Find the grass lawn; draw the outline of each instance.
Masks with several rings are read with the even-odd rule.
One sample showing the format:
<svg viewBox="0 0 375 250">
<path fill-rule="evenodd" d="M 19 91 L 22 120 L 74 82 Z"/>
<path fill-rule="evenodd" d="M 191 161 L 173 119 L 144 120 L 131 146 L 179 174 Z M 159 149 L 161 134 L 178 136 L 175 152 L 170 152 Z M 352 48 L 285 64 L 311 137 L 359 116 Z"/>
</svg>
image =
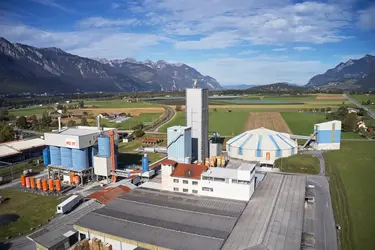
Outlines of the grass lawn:
<svg viewBox="0 0 375 250">
<path fill-rule="evenodd" d="M 277 95 L 266 95 L 262 97 L 264 98 L 262 99 L 273 100 L 312 100 L 316 99 L 317 95 L 301 95 L 297 96 L 293 95 L 285 95 L 281 96 Z"/>
<path fill-rule="evenodd" d="M 356 249 L 367 250 L 374 250 L 375 240 L 374 234 L 375 230 L 375 216 L 372 215 L 375 210 L 375 194 L 373 186 L 375 173 L 375 153 L 374 155 L 375 142 L 366 141 L 364 142 L 341 142 L 341 150 L 337 151 L 330 151 L 323 154 L 326 162 L 326 172 L 330 179 L 330 189 L 333 205 L 336 223 L 340 224 L 343 229 L 339 232 L 341 247 L 342 250 Z"/>
<path fill-rule="evenodd" d="M 133 103 L 126 102 L 120 99 L 115 99 L 117 100 L 84 100 L 85 107 L 86 106 L 90 106 L 94 105 L 99 108 L 137 108 L 154 107 L 157 105 L 148 103 L 143 102 Z"/>
<path fill-rule="evenodd" d="M 307 135 L 307 136 L 312 134 L 314 130 L 314 124 L 318 123 L 327 122 L 325 113 L 310 113 L 288 112 L 281 112 L 281 114 L 284 119 L 293 133 L 293 134 L 300 135 Z M 346 139 L 353 139 L 357 138 L 359 139 L 361 138 L 359 134 L 352 132 L 342 132 L 341 137 L 341 138 Z"/>
<path fill-rule="evenodd" d="M 212 134 L 213 132 L 217 132 L 222 135 L 235 135 L 239 134 L 243 132 L 246 121 L 248 118 L 248 114 L 250 111 L 246 109 L 232 109 L 231 113 L 221 109 L 217 109 L 215 112 L 214 109 L 210 109 L 209 114 L 209 134 Z"/>
<path fill-rule="evenodd" d="M 19 234 L 31 233 L 30 228 L 35 228 L 42 224 L 47 223 L 48 219 L 52 217 L 55 214 L 57 205 L 62 202 L 62 198 L 42 196 L 21 191 L 14 189 L 6 188 L 8 189 L 0 189 L 0 195 L 5 199 L 9 199 L 0 205 L 0 214 L 13 213 L 17 214 L 21 217 L 17 221 L 11 223 L 6 226 L 0 226 L 0 241 L 4 241 L 7 236 L 15 237 Z"/>
<path fill-rule="evenodd" d="M 43 107 L 36 106 L 31 107 L 18 109 L 10 109 L 9 111 L 11 115 L 20 116 L 33 116 L 31 115 L 41 116 L 45 110 L 46 112 L 47 110 L 47 106 L 41 106 Z"/>
<path fill-rule="evenodd" d="M 113 123 L 109 122 L 109 119 L 101 119 L 101 125 L 105 127 L 109 127 L 127 130 L 133 129 L 131 128 L 141 123 L 146 124 L 146 125 L 154 121 L 159 118 L 162 114 L 163 113 L 143 113 L 138 116 L 135 116 L 128 120 L 122 123 Z M 90 122 L 90 126 L 94 126 L 96 125 L 96 121 Z"/>
<path fill-rule="evenodd" d="M 173 119 L 169 121 L 169 122 L 165 124 L 161 127 L 160 126 L 159 132 L 167 132 L 167 128 L 170 127 L 179 125 L 184 126 L 186 126 L 186 120 L 185 111 L 178 111 Z"/>
<path fill-rule="evenodd" d="M 283 172 L 297 173 L 308 174 L 318 174 L 320 171 L 320 163 L 318 158 L 311 155 L 299 154 L 286 158 L 281 158 L 276 160 L 275 162 L 275 166 L 279 168 Z"/>
</svg>

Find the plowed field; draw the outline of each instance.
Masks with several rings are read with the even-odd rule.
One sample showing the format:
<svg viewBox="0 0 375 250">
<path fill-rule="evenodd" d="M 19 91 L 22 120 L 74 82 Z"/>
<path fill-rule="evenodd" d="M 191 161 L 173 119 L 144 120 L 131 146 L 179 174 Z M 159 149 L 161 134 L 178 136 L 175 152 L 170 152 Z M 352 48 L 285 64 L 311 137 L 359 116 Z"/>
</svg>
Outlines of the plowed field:
<svg viewBox="0 0 375 250">
<path fill-rule="evenodd" d="M 279 112 L 251 112 L 248 114 L 248 118 L 245 124 L 244 131 L 249 130 L 256 129 L 262 127 L 280 132 L 291 133 L 291 131 L 288 126 Z"/>
</svg>

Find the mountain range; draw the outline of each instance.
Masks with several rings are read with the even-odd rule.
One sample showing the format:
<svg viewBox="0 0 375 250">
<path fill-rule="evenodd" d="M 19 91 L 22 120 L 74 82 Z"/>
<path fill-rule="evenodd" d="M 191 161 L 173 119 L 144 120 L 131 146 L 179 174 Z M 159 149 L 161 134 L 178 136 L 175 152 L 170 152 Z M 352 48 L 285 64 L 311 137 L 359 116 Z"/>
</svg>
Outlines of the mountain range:
<svg viewBox="0 0 375 250">
<path fill-rule="evenodd" d="M 375 89 L 375 56 L 369 55 L 368 54 L 363 57 L 359 59 L 355 60 L 351 59 L 346 62 L 342 62 L 332 69 L 327 70 L 324 74 L 319 74 L 311 78 L 305 87 L 311 87 L 321 89 L 339 89 L 348 90 L 353 89 L 368 90 Z"/>
<path fill-rule="evenodd" d="M 222 89 L 221 85 L 213 78 L 209 76 L 204 76 L 195 69 L 183 63 L 177 63 L 173 64 L 162 60 L 155 62 L 148 60 L 140 62 L 132 58 L 113 60 L 100 59 L 98 58 L 92 59 L 70 54 L 58 48 L 53 47 L 47 48 L 39 48 L 17 43 L 12 43 L 0 37 L 0 93 L 23 92 L 57 92 L 64 93 L 80 91 L 126 92 L 139 91 L 173 91 L 180 90 L 193 86 L 194 79 L 198 80 L 199 86 L 210 89 Z"/>
</svg>

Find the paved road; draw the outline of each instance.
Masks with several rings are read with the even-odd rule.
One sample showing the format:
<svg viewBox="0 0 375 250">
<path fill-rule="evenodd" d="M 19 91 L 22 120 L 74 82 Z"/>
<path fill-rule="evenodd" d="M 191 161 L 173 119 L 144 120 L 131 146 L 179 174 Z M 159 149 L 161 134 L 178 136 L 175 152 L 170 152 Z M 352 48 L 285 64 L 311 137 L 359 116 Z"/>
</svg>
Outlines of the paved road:
<svg viewBox="0 0 375 250">
<path fill-rule="evenodd" d="M 18 185 L 20 185 L 20 180 L 18 179 L 15 180 L 9 183 L 2 185 L 0 185 L 0 189 L 2 189 L 12 187 Z M 36 178 L 42 178 L 48 175 L 46 174 L 48 173 L 42 172 L 44 173 L 41 173 L 37 175 L 33 176 Z"/>
<path fill-rule="evenodd" d="M 315 185 L 315 238 L 315 249 L 328 250 L 338 250 L 336 230 L 334 218 L 333 213 L 332 204 L 329 191 L 329 184 L 327 178 L 324 176 L 307 176 L 307 185 Z"/>
<path fill-rule="evenodd" d="M 369 116 L 370 116 L 375 119 L 375 111 L 371 110 L 364 106 L 360 103 L 355 100 L 349 96 L 345 94 L 344 95 L 345 99 L 346 98 L 357 106 L 357 107 L 362 108 L 368 112 Z"/>
<path fill-rule="evenodd" d="M 320 171 L 319 175 L 321 176 L 325 176 L 325 162 L 321 151 L 305 151 L 304 154 L 308 154 L 316 156 L 319 159 L 320 163 Z"/>
</svg>

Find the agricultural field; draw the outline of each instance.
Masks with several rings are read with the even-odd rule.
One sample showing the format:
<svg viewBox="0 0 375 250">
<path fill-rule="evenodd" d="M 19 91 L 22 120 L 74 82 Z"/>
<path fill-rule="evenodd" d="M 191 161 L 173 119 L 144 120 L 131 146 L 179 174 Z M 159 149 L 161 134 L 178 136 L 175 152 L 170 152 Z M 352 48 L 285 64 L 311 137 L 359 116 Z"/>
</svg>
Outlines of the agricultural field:
<svg viewBox="0 0 375 250">
<path fill-rule="evenodd" d="M 369 100 L 375 102 L 375 94 L 369 95 L 363 94 L 365 95 L 353 95 L 349 96 L 351 97 L 355 100 L 361 104 L 362 104 L 362 100 L 363 101 L 367 102 Z M 372 109 L 375 109 L 375 105 L 363 105 L 365 106 Z"/>
<path fill-rule="evenodd" d="M 281 116 L 283 117 L 285 121 L 288 125 L 292 133 L 298 135 L 306 135 L 308 136 L 312 134 L 314 130 L 314 124 L 318 123 L 327 122 L 326 118 L 326 114 L 322 113 L 309 113 L 289 112 L 281 112 Z M 361 138 L 359 134 L 352 132 L 342 132 L 341 137 L 343 139 L 352 139 Z"/>
<path fill-rule="evenodd" d="M 319 174 L 320 170 L 320 162 L 318 158 L 311 155 L 299 154 L 297 154 L 290 157 L 284 158 L 280 158 L 275 161 L 275 166 L 281 170 L 283 172 L 297 173 L 306 174 Z"/>
<path fill-rule="evenodd" d="M 8 237 L 14 237 L 23 234 L 30 233 L 30 228 L 37 228 L 41 224 L 45 224 L 49 219 L 55 215 L 57 205 L 63 201 L 63 197 L 47 196 L 43 196 L 8 188 L 6 189 L 0 189 L 0 195 L 6 200 L 0 204 L 0 214 L 15 214 L 19 216 L 18 220 L 5 226 L 1 226 L 0 235 L 0 242 L 5 240 Z"/>
<path fill-rule="evenodd" d="M 169 127 L 181 125 L 182 126 L 186 126 L 186 119 L 185 112 L 183 111 L 178 111 L 173 119 L 159 128 L 159 132 L 167 132 L 167 128 Z"/>
<path fill-rule="evenodd" d="M 86 107 L 94 106 L 98 108 L 140 108 L 155 107 L 156 105 L 154 104 L 143 102 L 130 103 L 125 101 L 126 100 L 119 99 L 115 99 L 117 100 L 83 100 Z"/>
<path fill-rule="evenodd" d="M 230 113 L 228 110 L 218 109 L 210 109 L 209 114 L 209 134 L 216 132 L 224 136 L 233 136 L 242 133 L 244 130 L 244 124 L 247 122 L 249 110 L 245 109 L 232 109 Z"/>
<path fill-rule="evenodd" d="M 10 109 L 9 111 L 10 115 L 21 116 L 33 116 L 31 115 L 41 116 L 43 113 L 44 112 L 48 110 L 48 106 L 32 106 L 32 107 L 17 109 Z"/>
<path fill-rule="evenodd" d="M 326 173 L 330 179 L 330 189 L 336 223 L 341 226 L 341 231 L 339 231 L 340 243 L 340 248 L 344 250 L 358 249 L 365 250 L 374 250 L 375 240 L 374 234 L 375 230 L 375 216 L 371 216 L 375 210 L 375 194 L 373 186 L 375 173 L 375 153 L 374 155 L 375 142 L 369 141 L 361 142 L 342 142 L 340 151 L 330 151 L 323 154 L 326 162 Z"/>
<path fill-rule="evenodd" d="M 244 131 L 249 130 L 256 129 L 262 127 L 281 132 L 290 133 L 292 133 L 291 132 L 288 126 L 279 112 L 249 112 L 248 114 L 248 118 L 245 124 Z"/>
<path fill-rule="evenodd" d="M 110 119 L 101 119 L 101 125 L 105 127 L 109 127 L 127 130 L 129 130 L 133 127 L 139 124 L 144 124 L 146 125 L 151 123 L 159 118 L 162 114 L 163 113 L 142 113 L 137 116 L 132 117 L 128 120 L 127 120 L 122 123 L 114 123 L 110 122 Z M 89 125 L 92 126 L 96 126 L 96 120 L 94 119 L 90 121 Z"/>
</svg>

